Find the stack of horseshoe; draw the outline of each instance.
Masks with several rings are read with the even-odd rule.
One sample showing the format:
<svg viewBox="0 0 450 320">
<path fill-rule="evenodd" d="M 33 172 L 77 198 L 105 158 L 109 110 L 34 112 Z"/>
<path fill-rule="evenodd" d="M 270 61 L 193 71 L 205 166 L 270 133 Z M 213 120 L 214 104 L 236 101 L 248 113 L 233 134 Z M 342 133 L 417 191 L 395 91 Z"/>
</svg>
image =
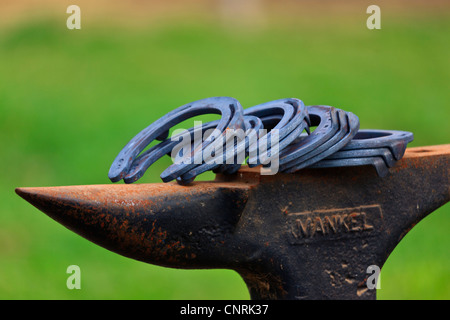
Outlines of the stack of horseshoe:
<svg viewBox="0 0 450 320">
<path fill-rule="evenodd" d="M 278 170 L 285 173 L 293 173 L 308 167 L 317 168 L 374 165 L 379 176 L 383 177 L 388 174 L 388 169 L 403 157 L 407 144 L 413 140 L 413 134 L 409 132 L 381 130 L 359 130 L 359 119 L 355 114 L 334 107 L 321 105 L 307 106 L 299 99 L 289 98 L 272 101 L 244 109 L 236 99 L 228 97 L 213 97 L 196 101 L 177 108 L 154 122 L 135 136 L 119 153 L 111 166 L 108 176 L 113 183 L 122 180 L 126 183 L 132 183 L 140 179 L 150 166 L 165 155 L 177 154 L 181 157 L 188 157 L 189 161 L 176 161 L 163 171 L 160 177 L 165 183 L 174 180 L 183 185 L 190 184 L 199 174 L 211 170 L 216 173 L 235 174 L 242 165 L 238 160 L 238 154 L 244 154 L 245 162 L 251 167 L 259 165 L 270 166 L 261 159 L 271 159 L 277 153 Z M 169 137 L 170 129 L 188 119 L 205 114 L 221 114 L 221 119 L 188 129 L 183 133 Z M 229 131 L 239 129 L 246 135 L 237 143 L 233 137 L 233 149 L 220 155 L 222 162 L 206 161 L 204 155 L 213 155 L 218 146 L 225 147 Z M 180 147 L 180 139 L 188 137 L 190 141 L 198 135 L 202 136 L 201 140 L 189 146 L 188 152 L 176 149 Z M 155 139 L 161 142 L 144 151 Z M 271 144 L 275 135 L 277 143 Z"/>
</svg>

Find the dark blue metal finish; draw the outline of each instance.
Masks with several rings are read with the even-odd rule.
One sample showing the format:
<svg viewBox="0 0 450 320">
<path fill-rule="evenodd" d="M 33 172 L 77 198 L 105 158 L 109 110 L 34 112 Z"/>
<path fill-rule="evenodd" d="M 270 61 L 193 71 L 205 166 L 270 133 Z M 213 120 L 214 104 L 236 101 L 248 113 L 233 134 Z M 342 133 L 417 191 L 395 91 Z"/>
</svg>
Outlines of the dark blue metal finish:
<svg viewBox="0 0 450 320">
<path fill-rule="evenodd" d="M 271 118 L 282 110 L 284 113 L 282 119 L 269 131 L 265 137 L 264 137 L 269 145 L 271 138 L 271 131 L 274 130 L 278 130 L 278 139 L 279 137 L 278 151 L 282 150 L 295 140 L 308 126 L 309 122 L 310 122 L 307 109 L 302 101 L 297 99 L 281 99 L 254 106 L 244 110 L 246 115 L 251 115 L 256 116 L 262 119 L 263 123 L 265 118 L 269 116 L 270 123 L 275 119 Z M 261 159 L 270 156 L 271 147 L 269 146 L 263 153 L 258 152 L 257 156 L 250 157 L 247 162 L 250 167 L 256 166 L 262 163 Z"/>
<path fill-rule="evenodd" d="M 128 143 L 117 156 L 112 165 L 108 175 L 111 181 L 116 182 L 124 178 L 127 174 L 135 158 L 155 139 L 164 137 L 172 127 L 181 122 L 192 117 L 210 113 L 221 114 L 221 118 L 216 128 L 218 132 L 223 133 L 228 128 L 236 129 L 244 127 L 243 110 L 239 102 L 235 99 L 227 97 L 215 97 L 200 100 L 182 106 L 170 112 L 143 130 Z M 161 177 L 164 181 L 169 181 L 184 173 L 195 166 L 195 164 L 184 164 L 180 165 L 174 164 L 165 170 Z M 191 158 L 197 158 L 201 152 L 210 146 L 213 142 L 217 142 L 221 137 L 214 133 L 209 136 L 203 142 L 200 150 L 196 149 Z"/>
<path fill-rule="evenodd" d="M 260 118 L 263 124 L 263 129 L 268 131 L 267 135 L 262 134 L 258 136 L 256 140 L 250 139 L 255 143 L 248 146 L 246 158 L 250 156 L 246 163 L 251 167 L 261 164 L 261 157 L 266 157 L 270 156 L 271 152 L 270 144 L 271 140 L 271 131 L 274 129 L 278 130 L 279 142 L 277 145 L 278 151 L 282 150 L 299 137 L 304 129 L 309 135 L 310 131 L 309 129 L 310 121 L 307 109 L 301 100 L 292 99 L 281 99 L 265 103 L 248 108 L 244 110 L 246 116 L 252 115 Z M 233 174 L 237 172 L 242 164 L 236 164 L 234 165 L 222 165 L 212 170 L 216 173 Z M 259 138 L 264 138 L 269 145 L 266 150 L 261 152 Z M 248 151 L 252 147 L 254 152 Z"/>
<path fill-rule="evenodd" d="M 392 152 L 396 160 L 400 160 L 402 158 L 408 143 L 413 141 L 413 133 L 409 132 L 393 130 L 383 130 L 363 129 L 358 132 L 352 141 L 345 146 L 342 150 L 346 150 L 365 149 L 373 148 L 388 147 Z"/>
<path fill-rule="evenodd" d="M 308 106 L 308 113 L 310 117 L 311 125 L 318 127 L 311 134 L 305 137 L 298 142 L 292 144 L 287 148 L 280 152 L 280 165 L 284 165 L 288 163 L 293 163 L 299 161 L 303 156 L 308 155 L 311 151 L 315 150 L 333 137 L 339 129 L 339 125 L 337 111 L 334 107 L 324 106 Z"/>
<path fill-rule="evenodd" d="M 215 163 L 204 163 L 194 168 L 188 172 L 182 175 L 177 181 L 185 183 L 189 183 L 193 181 L 195 177 L 204 172 L 218 168 L 224 168 L 221 172 L 225 172 L 228 170 L 236 170 L 235 171 L 239 170 L 240 165 L 235 162 L 238 155 L 242 154 L 247 155 L 250 144 L 250 141 L 256 140 L 258 132 L 263 128 L 262 120 L 254 116 L 244 116 L 246 124 L 246 132 L 245 137 L 241 141 L 233 141 L 233 152 L 228 152 L 226 147 L 221 158 L 222 158 L 219 164 Z M 235 140 L 234 137 L 231 138 Z M 238 166 L 238 168 L 234 167 Z"/>
<path fill-rule="evenodd" d="M 241 106 L 237 100 L 233 99 L 234 101 L 232 104 L 228 101 L 224 101 L 227 106 L 231 111 L 231 116 L 228 120 L 226 125 L 222 127 L 217 126 L 216 129 L 220 134 L 218 135 L 213 133 L 205 139 L 201 148 L 197 148 L 193 154 L 189 163 L 174 163 L 162 172 L 160 176 L 163 182 L 168 182 L 181 176 L 202 163 L 204 154 L 210 155 L 212 151 L 216 149 L 219 144 L 221 149 L 226 142 L 225 140 L 226 130 L 233 129 L 231 130 L 245 129 L 243 110 Z M 222 119 L 224 119 L 222 114 Z"/>
<path fill-rule="evenodd" d="M 275 100 L 254 106 L 244 110 L 236 99 L 225 97 L 215 97 L 196 101 L 173 110 L 143 130 L 126 145 L 113 162 L 109 172 L 110 179 L 114 182 L 122 179 L 127 183 L 132 183 L 138 180 L 153 163 L 165 155 L 174 157 L 174 163 L 164 170 L 160 177 L 165 183 L 175 179 L 182 185 L 190 184 L 199 174 L 210 170 L 227 175 L 235 174 L 245 160 L 250 167 L 261 165 L 269 167 L 277 156 L 280 172 L 292 173 L 307 167 L 321 168 L 328 167 L 374 165 L 380 177 L 386 175 L 389 167 L 393 167 L 397 161 L 403 157 L 408 142 L 414 140 L 411 132 L 379 130 L 359 130 L 359 118 L 352 113 L 329 106 L 318 105 L 305 107 L 301 100 L 293 98 Z M 200 115 L 210 113 L 221 114 L 221 119 L 188 129 L 181 134 L 168 138 L 170 129 L 182 121 Z M 154 140 L 162 141 L 140 154 Z M 317 127 L 312 133 L 309 127 Z"/>
<path fill-rule="evenodd" d="M 348 150 L 341 150 L 326 158 L 325 160 L 349 159 L 352 158 L 361 158 L 376 157 L 381 156 L 385 162 L 388 167 L 393 167 L 397 161 L 394 157 L 390 149 L 388 148 L 378 148 L 374 149 L 370 149 Z"/>
<path fill-rule="evenodd" d="M 360 130 L 355 136 L 352 141 L 348 143 L 345 147 L 318 163 L 312 166 L 316 168 L 333 167 L 340 167 L 366 165 L 373 165 L 376 169 L 379 176 L 383 177 L 388 174 L 388 167 L 393 167 L 398 160 L 402 158 L 405 152 L 407 144 L 413 140 L 413 134 L 409 132 L 388 130 Z"/>
<path fill-rule="evenodd" d="M 310 166 L 338 151 L 346 145 L 356 134 L 359 128 L 359 120 L 357 116 L 350 112 L 346 112 L 339 109 L 338 112 L 340 126 L 338 132 L 328 141 L 309 153 L 304 157 L 300 158 L 300 160 L 294 162 L 294 166 L 291 162 L 284 166 L 288 167 L 280 166 L 280 170 L 284 172 L 291 173 Z"/>
<path fill-rule="evenodd" d="M 201 131 L 201 136 L 203 137 L 204 132 L 208 130 L 215 129 L 220 121 L 212 121 L 214 122 L 209 122 L 197 128 L 195 127 L 191 128 L 184 133 L 175 136 L 170 139 L 165 140 L 149 149 L 134 160 L 127 174 L 124 178 L 124 183 L 132 183 L 136 181 L 141 178 L 147 169 L 155 162 L 164 156 L 170 154 L 174 147 L 180 144 L 180 140 L 187 135 L 189 135 L 189 140 L 193 141 L 195 136 L 198 131 Z"/>
<path fill-rule="evenodd" d="M 389 172 L 386 164 L 381 157 L 369 157 L 365 158 L 352 158 L 346 159 L 330 160 L 326 159 L 312 165 L 311 168 L 325 168 L 338 167 L 359 166 L 370 165 L 374 166 L 379 176 L 382 177 L 386 176 Z"/>
</svg>

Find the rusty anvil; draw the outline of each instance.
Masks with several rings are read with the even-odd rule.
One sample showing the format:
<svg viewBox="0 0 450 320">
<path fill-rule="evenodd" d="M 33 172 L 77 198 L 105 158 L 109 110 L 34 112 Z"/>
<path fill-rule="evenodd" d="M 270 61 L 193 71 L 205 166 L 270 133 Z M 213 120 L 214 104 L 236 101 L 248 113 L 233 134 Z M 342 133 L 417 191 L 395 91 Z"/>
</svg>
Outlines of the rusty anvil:
<svg viewBox="0 0 450 320">
<path fill-rule="evenodd" d="M 247 284 L 252 299 L 376 299 L 376 290 L 369 290 L 366 284 L 368 266 L 376 265 L 381 268 L 391 252 L 412 227 L 429 214 L 450 200 L 449 168 L 450 144 L 406 149 L 405 155 L 386 177 L 380 178 L 372 166 L 318 169 L 305 169 L 293 174 L 260 175 L 259 168 L 242 168 L 237 174 L 230 176 L 218 174 L 214 181 L 196 182 L 191 186 L 182 186 L 172 183 L 70 186 L 15 189 L 20 196 L 66 227 L 98 245 L 127 257 L 160 266 L 191 269 L 220 268 L 232 269 L 238 272 Z"/>
</svg>

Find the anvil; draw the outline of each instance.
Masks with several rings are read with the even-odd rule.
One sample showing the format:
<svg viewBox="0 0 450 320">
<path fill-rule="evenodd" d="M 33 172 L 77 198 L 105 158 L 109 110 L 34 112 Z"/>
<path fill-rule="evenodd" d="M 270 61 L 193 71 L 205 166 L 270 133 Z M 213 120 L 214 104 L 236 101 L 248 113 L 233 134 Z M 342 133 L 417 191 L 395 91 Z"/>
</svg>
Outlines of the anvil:
<svg viewBox="0 0 450 320">
<path fill-rule="evenodd" d="M 307 168 L 292 174 L 261 175 L 259 167 L 253 168 L 243 167 L 234 175 L 217 174 L 214 181 L 198 181 L 187 187 L 172 183 L 66 186 L 15 189 L 20 196 L 72 231 L 105 248 L 127 257 L 148 263 L 166 267 L 192 269 L 223 268 L 238 271 L 247 285 L 252 299 L 376 299 L 376 291 L 367 288 L 368 266 L 376 265 L 381 268 L 391 252 L 412 227 L 429 214 L 450 200 L 449 166 L 450 145 L 407 148 L 403 158 L 383 177 L 379 177 L 372 166 L 332 168 Z"/>
</svg>

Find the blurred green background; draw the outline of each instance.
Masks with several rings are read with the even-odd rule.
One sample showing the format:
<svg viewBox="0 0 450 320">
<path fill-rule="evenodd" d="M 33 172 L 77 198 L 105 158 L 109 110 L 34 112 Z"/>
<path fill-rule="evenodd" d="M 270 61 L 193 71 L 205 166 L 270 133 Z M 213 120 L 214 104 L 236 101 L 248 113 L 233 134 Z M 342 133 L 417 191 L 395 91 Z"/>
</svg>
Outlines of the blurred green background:
<svg viewBox="0 0 450 320">
<path fill-rule="evenodd" d="M 101 7 L 85 1 L 77 1 L 81 9 L 82 30 L 67 30 L 66 25 L 68 2 L 49 1 L 37 10 L 24 6 L 16 8 L 0 5 L 0 17 L 7 17 L 0 26 L 0 133 L 2 174 L 0 180 L 0 299 L 249 299 L 247 288 L 237 273 L 226 270 L 178 270 L 152 266 L 117 255 L 91 243 L 61 226 L 14 194 L 14 187 L 92 184 L 108 184 L 107 172 L 117 153 L 135 134 L 168 111 L 185 103 L 211 96 L 233 96 L 245 107 L 271 100 L 289 97 L 301 98 L 306 104 L 328 104 L 353 112 L 359 116 L 362 128 L 395 129 L 415 132 L 415 141 L 409 146 L 418 146 L 450 143 L 450 42 L 450 9 L 439 2 L 380 2 L 382 30 L 367 30 L 366 23 L 368 2 L 321 3 L 251 1 L 245 6 L 223 0 L 214 2 L 190 1 L 172 3 L 167 9 L 162 1 L 134 2 L 128 7 L 115 1 Z M 450 299 L 449 203 L 419 223 L 402 241 L 392 254 L 382 270 L 379 299 Z M 81 267 L 82 290 L 68 290 L 66 268 L 73 263 Z M 159 174 L 171 159 L 163 159 L 150 168 L 140 182 L 160 182 Z M 206 174 L 201 179 L 213 179 L 213 174 Z"/>
</svg>

